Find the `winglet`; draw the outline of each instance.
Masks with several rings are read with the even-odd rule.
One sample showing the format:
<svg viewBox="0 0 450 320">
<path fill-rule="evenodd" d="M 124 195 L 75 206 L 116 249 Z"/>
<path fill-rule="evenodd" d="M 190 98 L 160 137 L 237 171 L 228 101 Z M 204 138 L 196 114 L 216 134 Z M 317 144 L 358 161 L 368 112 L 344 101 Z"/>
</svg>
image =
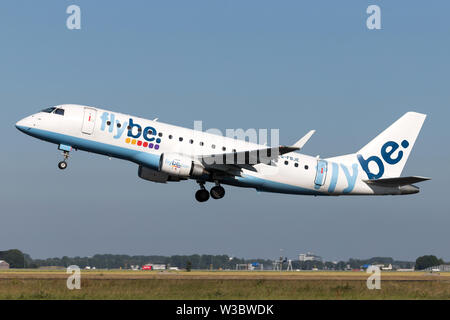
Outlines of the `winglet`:
<svg viewBox="0 0 450 320">
<path fill-rule="evenodd" d="M 303 147 L 308 141 L 315 132 L 315 130 L 311 130 L 304 136 L 293 145 L 290 147 L 297 148 L 298 148 L 298 150 L 302 149 Z"/>
</svg>

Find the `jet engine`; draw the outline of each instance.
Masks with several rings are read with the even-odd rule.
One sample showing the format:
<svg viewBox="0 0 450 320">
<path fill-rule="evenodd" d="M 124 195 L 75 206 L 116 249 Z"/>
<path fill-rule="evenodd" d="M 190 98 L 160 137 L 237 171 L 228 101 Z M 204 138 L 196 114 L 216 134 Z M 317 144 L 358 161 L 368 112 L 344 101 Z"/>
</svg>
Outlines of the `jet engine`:
<svg viewBox="0 0 450 320">
<path fill-rule="evenodd" d="M 198 177 L 204 174 L 208 173 L 202 165 L 189 157 L 183 155 L 170 153 L 163 153 L 160 158 L 159 171 L 167 174 L 171 176 L 182 177 L 186 178 L 191 177 Z"/>
</svg>

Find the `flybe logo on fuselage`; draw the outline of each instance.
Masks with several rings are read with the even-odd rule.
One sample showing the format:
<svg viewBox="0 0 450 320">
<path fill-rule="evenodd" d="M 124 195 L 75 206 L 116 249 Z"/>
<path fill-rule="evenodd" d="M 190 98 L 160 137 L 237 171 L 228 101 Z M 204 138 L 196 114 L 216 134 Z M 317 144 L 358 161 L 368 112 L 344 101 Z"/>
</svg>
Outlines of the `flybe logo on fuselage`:
<svg viewBox="0 0 450 320">
<path fill-rule="evenodd" d="M 377 156 L 372 156 L 367 159 L 365 159 L 358 153 L 357 158 L 362 168 L 366 173 L 369 179 L 378 179 L 382 177 L 384 173 L 385 169 L 383 161 Z M 382 159 L 389 165 L 395 165 L 402 160 L 404 152 L 400 150 L 395 158 L 393 158 L 393 154 L 399 149 L 400 145 L 393 141 L 388 141 L 382 146 L 380 151 Z M 371 162 L 375 163 L 378 167 L 378 171 L 376 174 L 370 171 L 369 166 Z M 405 149 L 409 147 L 409 143 L 406 139 L 401 142 L 401 146 Z"/>
<path fill-rule="evenodd" d="M 157 132 L 154 127 L 148 126 L 144 128 L 139 124 L 134 122 L 132 118 L 127 121 L 122 122 L 115 119 L 115 115 L 112 113 L 104 112 L 101 116 L 101 131 L 105 131 L 108 126 L 108 132 L 112 133 L 114 139 L 118 139 L 122 137 L 125 131 L 127 131 L 125 142 L 129 144 L 141 147 L 147 148 L 154 149 L 158 150 L 161 139 L 160 137 L 157 137 Z M 114 128 L 117 130 L 114 133 Z"/>
<path fill-rule="evenodd" d="M 180 169 L 181 167 L 181 162 L 178 160 L 174 160 L 170 162 L 170 166 L 175 169 Z"/>
</svg>

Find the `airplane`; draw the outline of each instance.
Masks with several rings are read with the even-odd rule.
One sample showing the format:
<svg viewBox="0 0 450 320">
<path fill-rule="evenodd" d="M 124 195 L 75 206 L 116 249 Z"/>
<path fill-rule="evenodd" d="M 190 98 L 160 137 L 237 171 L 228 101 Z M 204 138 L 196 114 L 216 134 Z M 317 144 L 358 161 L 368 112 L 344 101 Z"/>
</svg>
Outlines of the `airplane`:
<svg viewBox="0 0 450 320">
<path fill-rule="evenodd" d="M 298 153 L 315 132 L 311 130 L 302 138 L 292 145 L 268 146 L 168 124 L 93 107 L 70 104 L 64 104 L 46 108 L 19 121 L 15 125 L 20 131 L 28 135 L 57 145 L 63 156 L 63 160 L 57 164 L 60 169 L 66 169 L 70 151 L 81 150 L 133 162 L 138 165 L 138 176 L 143 179 L 159 183 L 175 182 L 191 179 L 196 180 L 200 188 L 195 194 L 196 201 L 205 202 L 210 198 L 221 199 L 226 194 L 223 185 L 251 188 L 261 192 L 266 192 L 301 195 L 327 196 L 354 195 L 402 195 L 418 193 L 420 189 L 413 184 L 431 179 L 426 177 L 416 176 L 401 177 L 401 174 L 426 117 L 425 113 L 407 112 L 400 118 L 361 149 L 355 153 L 323 159 L 321 158 Z M 215 184 L 208 192 L 205 186 L 206 182 Z"/>
</svg>

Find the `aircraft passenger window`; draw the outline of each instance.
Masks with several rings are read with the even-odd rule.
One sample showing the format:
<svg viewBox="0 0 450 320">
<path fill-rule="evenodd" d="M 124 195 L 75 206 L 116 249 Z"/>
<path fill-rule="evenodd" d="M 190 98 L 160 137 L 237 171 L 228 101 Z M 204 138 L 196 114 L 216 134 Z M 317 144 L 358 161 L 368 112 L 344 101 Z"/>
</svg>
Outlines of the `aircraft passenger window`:
<svg viewBox="0 0 450 320">
<path fill-rule="evenodd" d="M 232 152 L 235 153 L 236 153 L 236 149 L 232 149 Z"/>
<path fill-rule="evenodd" d="M 297 163 L 295 163 L 294 166 L 297 167 L 300 165 Z"/>
<path fill-rule="evenodd" d="M 158 134 L 159 137 L 162 137 L 163 135 L 160 131 Z"/>
<path fill-rule="evenodd" d="M 171 135 L 169 135 L 169 139 L 172 139 L 173 136 Z"/>
<path fill-rule="evenodd" d="M 288 161 L 285 161 L 284 164 L 287 165 L 288 165 Z"/>
<path fill-rule="evenodd" d="M 44 109 L 40 112 L 51 113 L 57 108 L 53 107 L 51 107 L 49 108 Z"/>
<path fill-rule="evenodd" d="M 111 121 L 107 121 L 106 123 L 108 126 L 111 125 Z"/>
<path fill-rule="evenodd" d="M 190 144 L 193 144 L 194 141 L 191 139 L 189 140 Z"/>
<path fill-rule="evenodd" d="M 142 128 L 140 126 L 138 129 L 138 132 L 141 132 L 142 130 Z"/>
<path fill-rule="evenodd" d="M 214 150 L 216 146 L 214 144 L 211 146 Z"/>
<path fill-rule="evenodd" d="M 226 151 L 226 147 L 222 147 L 222 150 L 225 151 Z"/>
<path fill-rule="evenodd" d="M 305 170 L 308 170 L 309 166 L 308 168 L 308 165 L 306 165 L 304 166 Z"/>
<path fill-rule="evenodd" d="M 117 127 L 120 128 L 121 126 L 121 124 L 119 123 L 117 123 Z"/>
<path fill-rule="evenodd" d="M 131 130 L 131 126 L 127 126 L 127 129 L 130 130 Z"/>
<path fill-rule="evenodd" d="M 184 140 L 183 139 L 182 137 L 179 137 L 179 140 L 180 142 Z"/>
<path fill-rule="evenodd" d="M 64 116 L 64 109 L 56 109 L 55 114 L 62 115 Z"/>
<path fill-rule="evenodd" d="M 202 146 L 204 145 L 204 142 L 201 142 L 199 143 L 201 147 Z"/>
</svg>

